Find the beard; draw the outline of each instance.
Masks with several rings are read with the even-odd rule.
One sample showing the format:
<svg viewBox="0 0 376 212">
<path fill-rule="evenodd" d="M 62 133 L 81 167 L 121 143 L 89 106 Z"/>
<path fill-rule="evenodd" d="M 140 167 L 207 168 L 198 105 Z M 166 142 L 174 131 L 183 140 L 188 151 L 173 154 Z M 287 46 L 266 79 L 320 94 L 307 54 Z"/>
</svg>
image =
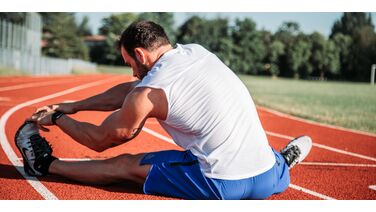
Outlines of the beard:
<svg viewBox="0 0 376 212">
<path fill-rule="evenodd" d="M 148 69 L 146 65 L 144 65 L 141 63 L 136 59 L 136 62 L 137 68 L 139 72 L 139 79 L 142 80 L 147 74 L 149 70 Z"/>
</svg>

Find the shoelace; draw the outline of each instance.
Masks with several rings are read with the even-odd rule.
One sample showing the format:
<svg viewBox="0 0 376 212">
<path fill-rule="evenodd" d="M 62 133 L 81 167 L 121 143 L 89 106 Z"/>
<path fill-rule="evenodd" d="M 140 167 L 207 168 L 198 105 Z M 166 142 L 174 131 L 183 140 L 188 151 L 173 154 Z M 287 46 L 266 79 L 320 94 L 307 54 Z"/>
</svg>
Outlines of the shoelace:
<svg viewBox="0 0 376 212">
<path fill-rule="evenodd" d="M 299 157 L 301 153 L 300 149 L 297 146 L 293 145 L 291 146 L 289 146 L 285 151 L 284 149 L 283 153 L 282 153 L 286 160 L 289 167 L 295 165 L 298 161 Z"/>
<path fill-rule="evenodd" d="M 50 144 L 46 141 L 46 139 L 37 134 L 30 137 L 31 143 L 31 144 L 34 154 L 36 158 L 45 153 L 50 154 L 52 153 L 52 149 Z"/>
</svg>

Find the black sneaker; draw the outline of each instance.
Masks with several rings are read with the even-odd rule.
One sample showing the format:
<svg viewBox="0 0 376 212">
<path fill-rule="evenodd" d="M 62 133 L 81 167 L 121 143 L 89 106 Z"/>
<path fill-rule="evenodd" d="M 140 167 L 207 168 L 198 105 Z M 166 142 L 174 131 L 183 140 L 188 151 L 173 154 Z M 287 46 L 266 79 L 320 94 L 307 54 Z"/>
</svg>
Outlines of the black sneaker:
<svg viewBox="0 0 376 212">
<path fill-rule="evenodd" d="M 290 169 L 294 166 L 302 161 L 303 161 L 310 151 L 312 146 L 312 140 L 310 137 L 306 136 L 301 136 L 296 138 L 289 142 L 287 146 L 283 149 L 282 149 L 280 153 L 284 157 L 286 162 L 288 165 L 289 169 Z"/>
<path fill-rule="evenodd" d="M 40 136 L 38 126 L 33 122 L 26 122 L 17 130 L 15 137 L 15 142 L 18 149 L 21 153 L 23 158 L 24 167 L 24 171 L 30 176 L 42 176 L 47 174 L 50 163 L 55 159 L 52 155 L 52 149 L 48 142 L 44 138 Z"/>
</svg>

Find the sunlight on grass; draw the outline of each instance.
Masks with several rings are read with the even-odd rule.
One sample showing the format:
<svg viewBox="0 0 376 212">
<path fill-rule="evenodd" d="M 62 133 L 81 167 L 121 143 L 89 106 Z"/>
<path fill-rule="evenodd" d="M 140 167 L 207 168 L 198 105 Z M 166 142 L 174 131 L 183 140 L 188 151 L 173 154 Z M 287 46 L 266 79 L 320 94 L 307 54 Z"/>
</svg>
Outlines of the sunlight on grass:
<svg viewBox="0 0 376 212">
<path fill-rule="evenodd" d="M 246 84 L 256 104 L 274 109 L 300 117 L 324 123 L 360 130 L 376 133 L 376 86 L 372 86 L 367 83 L 333 82 L 325 82 L 283 79 L 273 79 L 266 77 L 260 77 L 240 75 L 241 80 Z"/>
<path fill-rule="evenodd" d="M 98 65 L 97 70 L 98 72 L 103 73 L 110 73 L 121 74 L 125 74 L 132 75 L 132 69 L 126 66 L 112 66 L 102 65 Z"/>
</svg>

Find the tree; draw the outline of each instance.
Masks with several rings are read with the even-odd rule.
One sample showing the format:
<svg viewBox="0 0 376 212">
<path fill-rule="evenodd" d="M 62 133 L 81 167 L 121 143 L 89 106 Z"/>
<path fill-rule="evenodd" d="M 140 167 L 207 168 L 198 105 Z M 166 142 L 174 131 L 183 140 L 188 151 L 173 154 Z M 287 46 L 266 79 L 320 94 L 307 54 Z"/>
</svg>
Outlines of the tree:
<svg viewBox="0 0 376 212">
<path fill-rule="evenodd" d="M 63 58 L 77 58 L 87 60 L 88 58 L 88 50 L 82 39 L 76 34 L 78 29 L 73 13 L 41 13 L 43 25 L 43 37 L 47 42 L 46 46 L 42 48 L 42 53 L 47 56 Z"/>
<path fill-rule="evenodd" d="M 206 20 L 203 19 L 197 16 L 193 16 L 186 21 L 179 27 L 177 37 L 177 41 L 184 44 L 189 43 L 199 43 L 205 47 L 207 48 L 209 47 L 208 40 L 206 21 Z"/>
<path fill-rule="evenodd" d="M 300 30 L 300 26 L 297 22 L 293 22 L 289 21 L 291 22 L 286 22 L 282 23 L 282 24 L 277 33 L 285 33 L 289 36 L 296 36 L 301 32 Z"/>
<path fill-rule="evenodd" d="M 354 12 L 350 13 L 344 13 L 340 20 L 338 20 L 334 23 L 330 37 L 331 38 L 337 33 L 341 33 L 345 35 L 348 35 L 353 36 L 355 32 L 362 28 L 363 27 L 368 26 L 374 28 L 373 24 L 372 23 L 371 14 L 362 13 L 358 12 Z"/>
<path fill-rule="evenodd" d="M 286 51 L 287 59 L 287 63 L 292 75 L 290 75 L 290 77 L 299 78 L 303 78 L 308 75 L 311 71 L 311 66 L 307 66 L 309 65 L 309 59 L 311 54 L 311 50 L 310 52 L 311 47 L 310 43 L 303 39 L 301 39 L 297 38 L 294 45 L 289 46 Z"/>
<path fill-rule="evenodd" d="M 102 24 L 100 28 L 99 29 L 99 34 L 104 35 L 108 35 L 111 33 L 116 35 L 120 35 L 131 23 L 137 20 L 137 15 L 133 13 L 121 13 L 119 14 L 112 14 L 108 17 L 102 19 Z"/>
<path fill-rule="evenodd" d="M 230 36 L 228 20 L 227 19 L 218 17 L 218 18 L 211 20 L 207 20 L 205 26 L 206 24 L 206 35 L 204 38 L 206 41 L 208 48 L 222 60 L 226 65 L 231 66 L 231 62 L 234 57 L 233 56 L 232 51 L 233 47 L 233 43 L 231 38 Z"/>
<path fill-rule="evenodd" d="M 92 35 L 92 32 L 89 26 L 88 27 L 89 20 L 88 16 L 84 16 L 84 17 L 80 24 L 78 25 L 77 30 L 77 35 L 82 37 L 84 36 L 88 36 Z"/>
<path fill-rule="evenodd" d="M 21 24 L 24 23 L 26 16 L 27 15 L 23 12 L 0 12 L 0 19 L 17 24 Z"/>
<path fill-rule="evenodd" d="M 338 75 L 340 68 L 339 53 L 338 49 L 333 41 L 327 40 L 324 36 L 317 32 L 314 32 L 310 37 L 311 43 L 312 41 L 312 46 L 311 51 L 312 53 L 310 61 L 313 67 L 314 72 L 319 76 L 322 81 L 326 74 Z"/>
<path fill-rule="evenodd" d="M 269 72 L 274 76 L 278 76 L 280 71 L 279 66 L 279 60 L 280 56 L 284 54 L 284 44 L 281 42 L 277 40 L 275 40 L 268 46 L 267 47 L 267 52 L 266 61 L 268 65 L 269 63 Z"/>
<path fill-rule="evenodd" d="M 177 40 L 180 43 L 197 43 L 203 46 L 211 51 L 215 54 L 227 65 L 231 65 L 232 57 L 233 59 L 232 50 L 233 44 L 230 35 L 228 23 L 228 20 L 223 18 L 218 18 L 210 20 L 206 20 L 201 18 L 197 16 L 194 16 L 189 19 L 178 29 Z"/>
<path fill-rule="evenodd" d="M 332 28 L 332 32 L 330 38 L 333 39 L 336 35 L 340 33 L 346 36 L 350 36 L 352 39 L 351 46 L 347 49 L 350 49 L 350 54 L 341 54 L 341 65 L 342 73 L 344 73 L 345 78 L 349 80 L 362 81 L 369 81 L 369 71 L 372 64 L 374 60 L 376 54 L 375 50 L 376 40 L 376 35 L 374 30 L 374 26 L 371 19 L 371 15 L 366 13 L 344 13 L 340 20 L 335 22 Z"/>
<path fill-rule="evenodd" d="M 263 69 L 263 65 L 262 61 L 266 54 L 266 50 L 262 42 L 261 37 L 261 33 L 256 30 L 256 24 L 250 19 L 246 18 L 242 20 L 238 19 L 235 20 L 235 26 L 232 30 L 232 39 L 234 46 L 233 50 L 234 54 L 234 58 L 231 64 L 233 70 L 240 73 L 251 74 L 256 74 Z"/>
<path fill-rule="evenodd" d="M 376 34 L 373 27 L 368 26 L 364 26 L 356 32 L 353 37 L 352 54 L 351 53 L 352 59 L 350 64 L 348 74 L 349 80 L 362 81 L 369 81 L 370 73 L 371 66 L 376 62 L 376 53 L 375 49 L 376 43 Z"/>
<path fill-rule="evenodd" d="M 280 41 L 284 46 L 284 54 L 280 54 L 279 61 L 280 75 L 286 77 L 293 77 L 298 78 L 307 76 L 312 70 L 312 68 L 308 62 L 310 55 L 310 43 L 308 38 L 300 31 L 300 27 L 298 23 L 294 22 L 284 22 L 277 31 L 274 36 L 275 40 Z"/>
<path fill-rule="evenodd" d="M 99 34 L 106 36 L 106 39 L 101 46 L 97 46 L 95 49 L 95 58 L 100 58 L 100 60 L 94 62 L 105 64 L 116 65 L 120 65 L 124 64 L 120 51 L 117 50 L 116 44 L 122 32 L 133 22 L 137 20 L 137 16 L 133 13 L 122 13 L 120 14 L 113 14 L 108 17 L 102 19 L 102 25 L 99 29 Z"/>
<path fill-rule="evenodd" d="M 349 74 L 346 72 L 350 69 L 347 68 L 350 66 L 351 61 L 351 49 L 352 43 L 353 41 L 351 36 L 342 34 L 343 33 L 337 33 L 329 40 L 333 42 L 336 47 L 338 52 L 339 52 L 339 61 L 340 65 L 339 72 L 339 77 L 343 79 L 349 78 L 345 76 Z"/>
<path fill-rule="evenodd" d="M 261 38 L 264 46 L 266 50 L 266 54 L 262 62 L 264 63 L 264 70 L 265 72 L 260 74 L 266 74 L 271 75 L 274 77 L 278 76 L 280 71 L 279 68 L 279 58 L 283 53 L 284 55 L 284 45 L 281 41 L 275 40 L 273 35 L 270 31 L 263 30 L 259 33 L 261 33 Z"/>
</svg>

